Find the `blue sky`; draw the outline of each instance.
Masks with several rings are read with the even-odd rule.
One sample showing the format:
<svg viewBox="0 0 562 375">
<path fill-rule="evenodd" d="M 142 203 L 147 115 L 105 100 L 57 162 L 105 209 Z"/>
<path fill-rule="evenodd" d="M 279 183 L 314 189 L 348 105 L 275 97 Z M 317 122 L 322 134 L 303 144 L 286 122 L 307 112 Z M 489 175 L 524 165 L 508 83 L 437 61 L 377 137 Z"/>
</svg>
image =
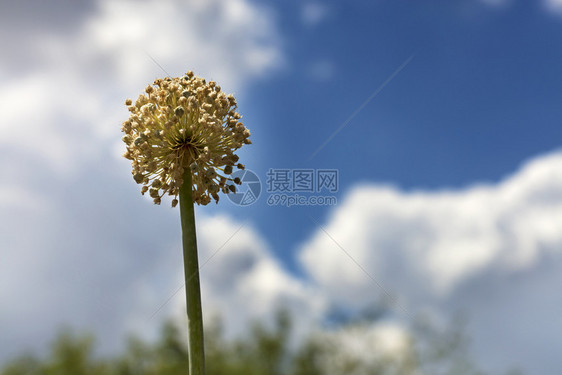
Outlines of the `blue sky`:
<svg viewBox="0 0 562 375">
<path fill-rule="evenodd" d="M 0 357 L 0 361 L 25 349 L 41 351 L 63 324 L 97 333 L 102 352 L 119 351 L 127 332 L 153 338 L 163 318 L 185 319 L 182 293 L 174 294 L 182 280 L 178 212 L 164 203 L 160 208 L 141 196 L 124 158 L 119 125 L 128 116 L 123 99 L 135 96 L 156 77 L 181 74 L 190 69 L 235 93 L 246 126 L 252 131 L 253 144 L 240 151 L 241 160 L 265 182 L 269 168 L 338 169 L 340 185 L 335 206 L 270 207 L 266 191 L 253 206 L 239 207 L 222 198 L 220 204 L 197 208 L 199 245 L 204 266 L 201 274 L 206 317 L 222 315 L 229 333 L 240 333 L 250 319 L 268 319 L 280 304 L 298 313 L 296 325 L 300 333 L 320 324 L 336 309 L 356 313 L 380 303 L 391 311 L 383 322 L 371 323 L 387 342 L 406 342 L 413 318 L 425 313 L 444 323 L 460 311 L 467 316 L 474 358 L 493 374 L 515 365 L 530 373 L 549 373 L 562 368 L 557 349 L 562 331 L 562 303 L 556 298 L 562 278 L 562 136 L 560 96 L 562 84 L 562 3 L 558 0 L 359 1 L 306 1 L 256 2 L 249 0 L 100 0 L 84 3 L 22 1 L 15 4 L 0 4 L 0 144 L 0 301 Z M 355 112 L 354 116 L 314 157 L 310 158 Z M 388 293 L 409 313 L 382 298 Z M 387 81 L 381 91 L 366 102 Z"/>
<path fill-rule="evenodd" d="M 256 84 L 242 103 L 249 102 L 246 117 L 257 141 L 255 148 L 264 147 L 268 152 L 259 152 L 259 163 L 253 169 L 264 179 L 268 168 L 335 168 L 340 170 L 341 190 L 343 194 L 357 183 L 388 183 L 407 190 L 459 188 L 482 182 L 496 182 L 517 170 L 528 158 L 560 148 L 562 108 L 557 95 L 562 88 L 561 64 L 562 60 L 562 23 L 560 17 L 547 12 L 540 2 L 510 2 L 497 6 L 475 1 L 457 1 L 436 3 L 395 1 L 351 2 L 321 2 L 318 21 L 303 24 L 301 2 L 290 1 L 276 7 L 276 15 L 285 39 L 287 65 L 277 74 Z M 313 226 L 302 209 L 270 209 L 262 199 L 257 222 L 272 240 L 281 257 L 291 264 L 292 251 Z M 412 61 L 372 100 L 311 160 L 307 160 L 354 111 L 412 55 Z M 326 70 L 322 78 L 310 73 L 315 67 Z M 323 218 L 328 209 L 311 210 Z"/>
</svg>

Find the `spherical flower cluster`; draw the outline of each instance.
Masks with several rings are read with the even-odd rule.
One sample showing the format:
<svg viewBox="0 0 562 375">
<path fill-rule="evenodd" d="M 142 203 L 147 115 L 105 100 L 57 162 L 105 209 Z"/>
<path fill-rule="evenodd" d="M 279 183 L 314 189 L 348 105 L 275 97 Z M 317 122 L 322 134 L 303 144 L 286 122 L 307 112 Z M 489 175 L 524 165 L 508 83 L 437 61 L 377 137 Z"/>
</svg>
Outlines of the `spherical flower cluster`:
<svg viewBox="0 0 562 375">
<path fill-rule="evenodd" d="M 228 193 L 237 191 L 234 184 L 241 184 L 240 179 L 231 177 L 234 168 L 243 169 L 245 165 L 238 163 L 239 157 L 233 153 L 245 144 L 251 144 L 249 131 L 240 121 L 241 115 L 236 112 L 236 100 L 231 94 L 226 95 L 214 81 L 207 82 L 190 71 L 183 77 L 156 79 L 153 85 L 146 86 L 145 94 L 141 94 L 135 102 L 128 98 L 125 103 L 131 113 L 122 126 L 123 140 L 127 147 L 124 157 L 131 160 L 133 178 L 139 184 L 143 185 L 140 192 L 144 195 L 147 191 L 156 204 L 160 204 L 163 196 L 167 193 L 175 198 L 171 201 L 173 207 L 177 205 L 179 189 L 183 182 L 184 171 L 189 167 L 192 177 L 193 202 L 206 206 L 213 198 L 218 203 L 218 192 Z"/>
</svg>

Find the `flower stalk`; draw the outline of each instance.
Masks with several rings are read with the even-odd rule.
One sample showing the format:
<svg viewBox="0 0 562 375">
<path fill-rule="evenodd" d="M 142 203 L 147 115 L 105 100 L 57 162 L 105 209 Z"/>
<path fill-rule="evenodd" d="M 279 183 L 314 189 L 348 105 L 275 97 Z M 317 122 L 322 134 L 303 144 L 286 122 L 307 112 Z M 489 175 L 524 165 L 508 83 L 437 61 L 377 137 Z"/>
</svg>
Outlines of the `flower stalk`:
<svg viewBox="0 0 562 375">
<path fill-rule="evenodd" d="M 189 375 L 205 375 L 204 341 L 200 283 L 194 209 L 193 199 L 191 169 L 185 169 L 183 176 L 183 183 L 179 190 L 179 198 L 182 234 L 184 267 L 187 309 L 188 329 L 188 339 Z"/>
</svg>

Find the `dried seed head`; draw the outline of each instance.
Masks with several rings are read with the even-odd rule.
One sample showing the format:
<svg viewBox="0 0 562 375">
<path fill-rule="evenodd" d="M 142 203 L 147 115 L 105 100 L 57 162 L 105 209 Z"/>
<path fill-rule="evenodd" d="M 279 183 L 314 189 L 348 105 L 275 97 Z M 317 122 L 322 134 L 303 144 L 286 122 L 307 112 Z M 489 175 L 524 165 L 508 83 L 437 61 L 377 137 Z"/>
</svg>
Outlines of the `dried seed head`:
<svg viewBox="0 0 562 375">
<path fill-rule="evenodd" d="M 228 193 L 237 191 L 234 185 L 227 185 L 226 181 L 241 182 L 225 177 L 233 172 L 233 166 L 243 170 L 245 165 L 238 163 L 239 157 L 233 153 L 245 144 L 251 143 L 249 139 L 250 132 L 239 120 L 242 116 L 236 112 L 236 100 L 231 94 L 225 95 L 214 81 L 207 82 L 190 71 L 183 77 L 156 79 L 153 85 L 148 85 L 135 102 L 128 98 L 125 103 L 131 113 L 128 120 L 122 124 L 123 140 L 127 147 L 124 157 L 131 160 L 133 178 L 138 184 L 142 184 L 141 194 L 148 192 L 156 204 L 160 204 L 162 196 L 167 193 L 173 197 L 172 208 L 178 204 L 177 196 L 182 182 L 182 176 L 185 168 L 191 168 L 193 200 L 199 204 L 206 205 L 213 199 L 218 202 L 218 192 Z"/>
</svg>

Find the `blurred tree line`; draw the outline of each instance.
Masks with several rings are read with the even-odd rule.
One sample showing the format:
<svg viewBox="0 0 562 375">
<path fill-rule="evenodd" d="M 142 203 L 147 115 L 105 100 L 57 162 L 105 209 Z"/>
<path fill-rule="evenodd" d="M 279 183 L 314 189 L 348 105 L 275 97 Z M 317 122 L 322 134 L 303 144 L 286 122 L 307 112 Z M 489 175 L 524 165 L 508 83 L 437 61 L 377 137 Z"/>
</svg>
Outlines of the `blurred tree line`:
<svg viewBox="0 0 562 375">
<path fill-rule="evenodd" d="M 356 347 L 338 338 L 346 332 L 352 335 L 368 330 L 373 322 L 351 322 L 331 329 L 313 333 L 298 345 L 291 338 L 291 320 L 288 313 L 279 312 L 273 325 L 254 324 L 244 338 L 233 340 L 224 339 L 220 323 L 211 324 L 211 328 L 206 331 L 206 363 L 208 375 L 420 375 L 484 375 L 469 358 L 468 341 L 459 324 L 441 331 L 426 323 L 417 326 L 415 338 L 411 337 L 406 346 L 400 349 L 400 353 L 379 354 L 371 347 Z M 5 364 L 0 371 L 2 375 L 187 375 L 187 350 L 183 331 L 170 321 L 163 325 L 159 340 L 154 343 L 147 343 L 135 337 L 129 339 L 125 352 L 115 358 L 102 358 L 95 355 L 94 338 L 90 335 L 78 334 L 66 329 L 53 341 L 48 356 L 24 355 Z M 511 375 L 522 374 L 518 371 L 510 371 Z"/>
</svg>

